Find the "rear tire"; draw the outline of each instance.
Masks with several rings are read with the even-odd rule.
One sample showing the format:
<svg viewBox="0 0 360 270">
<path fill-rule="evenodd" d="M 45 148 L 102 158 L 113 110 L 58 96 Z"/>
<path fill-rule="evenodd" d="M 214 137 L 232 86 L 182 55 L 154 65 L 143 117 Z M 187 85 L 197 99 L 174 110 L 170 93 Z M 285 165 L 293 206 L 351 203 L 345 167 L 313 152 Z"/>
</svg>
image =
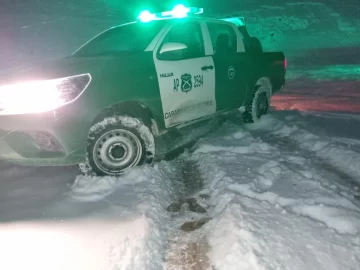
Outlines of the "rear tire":
<svg viewBox="0 0 360 270">
<path fill-rule="evenodd" d="M 260 79 L 256 85 L 251 103 L 247 106 L 246 106 L 245 110 L 242 115 L 245 123 L 255 123 L 259 121 L 263 115 L 264 115 L 268 114 L 270 106 L 270 100 L 272 91 L 271 86 L 267 79 L 263 78 L 265 79 Z"/>
<path fill-rule="evenodd" d="M 152 162 L 155 154 L 155 148 L 154 137 L 149 128 L 139 119 L 126 116 L 111 116 L 100 121 L 92 126 L 89 133 L 86 152 L 87 156 L 87 160 L 85 164 L 80 165 L 81 171 L 86 174 L 94 174 L 100 176 L 108 175 L 111 176 L 116 176 L 120 175 L 125 171 L 130 168 Z"/>
</svg>

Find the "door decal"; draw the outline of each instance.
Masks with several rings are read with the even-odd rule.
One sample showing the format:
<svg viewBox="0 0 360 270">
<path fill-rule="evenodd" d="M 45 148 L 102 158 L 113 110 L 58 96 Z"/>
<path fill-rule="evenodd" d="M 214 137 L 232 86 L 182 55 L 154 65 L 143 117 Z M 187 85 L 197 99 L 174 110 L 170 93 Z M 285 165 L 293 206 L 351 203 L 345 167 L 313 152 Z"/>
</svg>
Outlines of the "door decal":
<svg viewBox="0 0 360 270">
<path fill-rule="evenodd" d="M 181 75 L 181 88 L 182 92 L 183 92 L 187 93 L 191 91 L 193 86 L 192 83 L 192 78 L 191 74 L 186 74 L 188 73 Z"/>
<path fill-rule="evenodd" d="M 230 80 L 234 79 L 235 77 L 236 72 L 234 66 L 229 66 L 228 71 L 228 76 Z"/>
<path fill-rule="evenodd" d="M 154 60 L 158 77 L 159 87 L 164 117 L 164 121 L 167 128 L 203 117 L 209 116 L 216 113 L 215 80 L 215 69 L 203 71 L 202 66 L 215 66 L 211 56 L 207 56 L 200 58 L 190 59 L 175 61 L 162 61 L 157 59 L 155 54 Z"/>
</svg>

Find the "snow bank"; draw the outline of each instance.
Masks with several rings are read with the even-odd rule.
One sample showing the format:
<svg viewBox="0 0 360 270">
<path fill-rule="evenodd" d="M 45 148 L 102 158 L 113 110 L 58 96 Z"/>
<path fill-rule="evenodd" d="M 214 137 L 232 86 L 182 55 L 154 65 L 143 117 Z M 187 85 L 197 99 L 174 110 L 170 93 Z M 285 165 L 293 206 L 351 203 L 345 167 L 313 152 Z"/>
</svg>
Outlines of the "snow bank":
<svg viewBox="0 0 360 270">
<path fill-rule="evenodd" d="M 210 193 L 209 205 L 213 206 L 208 212 L 213 218 L 205 227 L 212 250 L 210 257 L 216 269 L 302 269 L 355 269 L 360 262 L 360 212 L 356 205 L 348 198 L 336 193 L 323 183 L 332 179 L 322 179 L 322 173 L 304 158 L 290 151 L 286 151 L 255 137 L 251 132 L 232 124 L 226 124 L 222 129 L 198 143 L 193 158 L 199 165 L 200 170 L 206 180 L 204 192 Z M 244 151 L 231 151 L 239 147 Z M 256 143 L 263 146 L 255 147 Z"/>
<path fill-rule="evenodd" d="M 63 199 L 46 206 L 41 220 L 0 224 L 0 252 L 1 256 L 0 269 L 16 270 L 25 269 L 72 269 L 76 270 L 123 269 L 161 269 L 168 230 L 166 225 L 170 218 L 165 209 L 170 203 L 173 193 L 171 180 L 173 169 L 168 163 L 159 163 L 153 168 L 149 167 L 137 168 L 119 178 L 109 177 L 90 177 L 78 176 L 71 190 L 64 195 Z"/>
</svg>

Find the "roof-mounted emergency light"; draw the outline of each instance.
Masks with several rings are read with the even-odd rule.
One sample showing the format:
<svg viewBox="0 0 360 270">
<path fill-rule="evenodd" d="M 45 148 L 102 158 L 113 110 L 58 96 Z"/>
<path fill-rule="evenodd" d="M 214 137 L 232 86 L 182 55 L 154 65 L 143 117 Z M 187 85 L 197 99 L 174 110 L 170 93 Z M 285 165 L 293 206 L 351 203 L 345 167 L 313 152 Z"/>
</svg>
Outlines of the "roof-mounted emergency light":
<svg viewBox="0 0 360 270">
<path fill-rule="evenodd" d="M 156 19 L 156 15 L 151 13 L 147 10 L 143 11 L 142 11 L 138 17 L 139 20 L 143 22 L 148 22 Z"/>
<path fill-rule="evenodd" d="M 169 18 L 184 18 L 193 15 L 203 14 L 203 8 L 191 7 L 187 7 L 181 4 L 175 6 L 172 10 L 159 13 L 152 13 L 147 10 L 141 12 L 137 19 L 141 21 L 142 22 L 149 22 L 153 20 L 159 20 Z"/>
</svg>

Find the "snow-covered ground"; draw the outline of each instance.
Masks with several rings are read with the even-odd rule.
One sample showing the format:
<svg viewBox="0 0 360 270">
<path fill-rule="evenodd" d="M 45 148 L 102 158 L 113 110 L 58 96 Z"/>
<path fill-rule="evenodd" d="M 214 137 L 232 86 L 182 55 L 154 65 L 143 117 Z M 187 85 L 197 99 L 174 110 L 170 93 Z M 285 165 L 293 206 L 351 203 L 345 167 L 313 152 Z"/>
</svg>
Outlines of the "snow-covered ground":
<svg viewBox="0 0 360 270">
<path fill-rule="evenodd" d="M 163 269 L 222 269 L 356 269 L 360 263 L 360 171 L 358 167 L 360 160 L 360 141 L 357 135 L 347 136 L 345 131 L 315 124 L 345 122 L 352 128 L 360 123 L 360 117 L 333 113 L 305 113 L 294 111 L 275 111 L 255 125 L 244 125 L 239 117 L 230 118 L 218 129 L 199 140 L 193 148 L 173 160 L 156 163 L 154 167 L 137 168 L 120 178 L 91 178 L 77 175 L 76 168 L 23 168 L 7 164 L 1 164 L 0 249 L 0 269 Z"/>
<path fill-rule="evenodd" d="M 173 171 L 171 164 L 159 163 L 152 168 L 135 169 L 121 178 L 106 177 L 102 178 L 77 176 L 78 171 L 73 168 L 64 168 L 60 171 L 53 168 L 20 168 L 2 164 L 1 186 L 0 245 L 0 269 L 78 269 L 96 270 L 103 269 L 161 269 L 163 254 L 169 219 L 165 209 L 174 196 Z"/>
<path fill-rule="evenodd" d="M 210 195 L 209 204 L 209 213 L 213 218 L 205 227 L 212 250 L 210 257 L 216 269 L 356 269 L 360 263 L 360 189 L 360 171 L 358 167 L 360 154 L 354 150 L 328 138 L 317 135 L 294 123 L 295 116 L 291 115 L 283 119 L 281 114 L 273 113 L 255 125 L 244 126 L 235 122 L 227 123 L 223 129 L 200 141 L 192 159 L 196 160 L 206 181 L 203 191 Z"/>
<path fill-rule="evenodd" d="M 228 14 L 227 8 L 247 17 L 250 32 L 260 37 L 266 50 L 284 50 L 289 61 L 286 90 L 272 98 L 272 113 L 255 125 L 244 125 L 239 116 L 229 119 L 219 127 L 217 122 L 212 127 L 181 134 L 197 137 L 211 129 L 215 131 L 199 140 L 190 150 L 175 158 L 132 170 L 120 178 L 92 178 L 80 176 L 76 167 L 52 168 L 32 168 L 0 163 L 0 269 L 12 270 L 29 269 L 89 270 L 96 269 L 170 269 L 218 270 L 245 269 L 358 269 L 360 264 L 360 112 L 359 8 L 353 0 L 345 6 L 334 0 L 319 0 L 317 4 L 281 0 L 265 1 L 225 1 L 213 3 L 212 13 Z M 0 35 L 0 73 L 23 68 L 38 62 L 65 56 L 96 33 L 112 25 L 124 22 L 126 18 L 118 17 L 117 1 L 79 1 L 71 5 L 60 0 L 55 6 L 49 1 L 38 1 L 38 8 L 27 1 L 8 10 L 6 4 L 0 8 Z M 169 138 L 164 143 L 173 143 L 174 138 Z M 127 4 L 124 9 L 131 10 L 131 5 Z"/>
</svg>

